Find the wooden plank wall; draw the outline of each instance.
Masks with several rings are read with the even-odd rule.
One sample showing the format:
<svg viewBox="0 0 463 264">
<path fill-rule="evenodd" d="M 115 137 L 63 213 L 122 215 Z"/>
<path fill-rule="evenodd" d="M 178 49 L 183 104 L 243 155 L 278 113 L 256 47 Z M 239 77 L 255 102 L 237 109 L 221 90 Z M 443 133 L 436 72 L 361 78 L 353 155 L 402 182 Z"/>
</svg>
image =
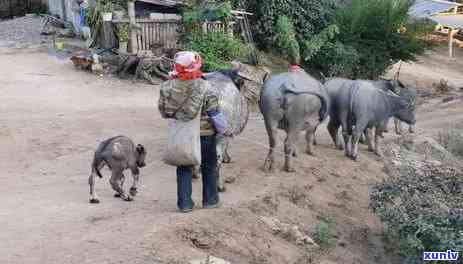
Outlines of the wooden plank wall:
<svg viewBox="0 0 463 264">
<path fill-rule="evenodd" d="M 141 34 L 137 34 L 137 39 L 138 51 L 156 50 L 162 48 L 179 48 L 179 43 L 178 43 L 181 24 L 179 21 L 164 20 L 152 21 L 136 21 L 141 27 Z"/>
<path fill-rule="evenodd" d="M 137 35 L 136 44 L 137 42 L 137 48 L 135 49 L 137 53 L 148 51 L 155 51 L 162 48 L 181 48 L 179 41 L 180 33 L 182 25 L 182 21 L 173 19 L 169 20 L 163 19 L 165 20 L 158 19 L 154 20 L 150 19 L 136 19 L 136 23 L 141 27 L 141 31 Z M 212 22 L 205 24 L 204 29 L 208 32 L 220 32 L 232 34 L 231 30 L 226 28 L 222 23 Z M 113 23 L 129 23 L 129 20 L 123 19 L 125 20 L 113 20 Z"/>
</svg>

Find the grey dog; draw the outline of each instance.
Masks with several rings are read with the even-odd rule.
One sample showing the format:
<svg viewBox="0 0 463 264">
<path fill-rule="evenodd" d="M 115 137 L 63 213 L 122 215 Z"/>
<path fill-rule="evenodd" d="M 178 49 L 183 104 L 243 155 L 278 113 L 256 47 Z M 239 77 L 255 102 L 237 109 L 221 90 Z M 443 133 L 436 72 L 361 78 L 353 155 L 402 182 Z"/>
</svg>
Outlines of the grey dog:
<svg viewBox="0 0 463 264">
<path fill-rule="evenodd" d="M 106 164 L 112 172 L 110 183 L 114 191 L 116 191 L 115 197 L 119 197 L 126 201 L 132 201 L 137 192 L 140 171 L 138 169 L 146 166 L 145 162 L 146 152 L 145 148 L 141 144 L 135 145 L 132 140 L 124 136 L 118 136 L 106 140 L 101 143 L 95 152 L 94 158 L 91 167 L 92 167 L 92 171 L 89 177 L 90 193 L 90 203 L 100 203 L 94 188 L 96 175 L 97 177 L 102 178 L 101 170 Z M 128 195 L 124 191 L 123 186 L 125 178 L 123 171 L 130 168 L 133 179 L 133 184 Z"/>
</svg>

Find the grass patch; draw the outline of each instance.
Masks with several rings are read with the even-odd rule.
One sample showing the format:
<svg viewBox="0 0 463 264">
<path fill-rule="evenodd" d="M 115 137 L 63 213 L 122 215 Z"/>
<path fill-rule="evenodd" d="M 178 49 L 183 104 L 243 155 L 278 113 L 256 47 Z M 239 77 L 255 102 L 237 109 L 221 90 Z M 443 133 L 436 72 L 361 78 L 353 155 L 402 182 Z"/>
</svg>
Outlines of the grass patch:
<svg viewBox="0 0 463 264">
<path fill-rule="evenodd" d="M 320 247 L 325 248 L 329 248 L 333 247 L 336 243 L 334 224 L 333 220 L 329 218 L 322 218 L 318 224 L 317 224 L 315 232 L 313 237 L 314 239 Z"/>
<path fill-rule="evenodd" d="M 463 158 L 463 136 L 462 131 L 454 128 L 450 128 L 440 132 L 438 135 L 438 142 L 451 153 L 460 158 Z"/>
</svg>

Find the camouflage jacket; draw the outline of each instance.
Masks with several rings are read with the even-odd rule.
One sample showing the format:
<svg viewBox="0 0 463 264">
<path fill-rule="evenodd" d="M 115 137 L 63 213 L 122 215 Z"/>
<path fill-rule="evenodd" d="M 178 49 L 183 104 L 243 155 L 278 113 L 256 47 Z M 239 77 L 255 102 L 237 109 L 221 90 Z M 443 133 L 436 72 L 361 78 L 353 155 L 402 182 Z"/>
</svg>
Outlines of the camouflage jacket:
<svg viewBox="0 0 463 264">
<path fill-rule="evenodd" d="M 199 114 L 201 114 L 201 136 L 215 135 L 214 127 L 207 113 L 218 111 L 219 107 L 219 104 L 217 96 L 211 92 L 211 86 L 207 81 L 200 79 L 184 81 L 176 79 L 164 82 L 161 86 L 159 102 L 158 106 L 161 114 L 164 118 L 172 118 L 184 121 L 189 121 L 195 118 Z"/>
</svg>

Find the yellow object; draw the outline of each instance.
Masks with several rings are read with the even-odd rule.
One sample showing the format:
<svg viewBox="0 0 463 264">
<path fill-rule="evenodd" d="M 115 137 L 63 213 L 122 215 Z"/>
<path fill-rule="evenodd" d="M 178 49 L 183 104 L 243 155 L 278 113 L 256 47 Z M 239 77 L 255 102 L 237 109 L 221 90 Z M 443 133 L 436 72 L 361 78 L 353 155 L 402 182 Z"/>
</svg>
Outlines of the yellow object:
<svg viewBox="0 0 463 264">
<path fill-rule="evenodd" d="M 56 42 L 55 44 L 55 48 L 58 50 L 63 50 L 64 48 L 64 43 L 62 42 Z"/>
</svg>

